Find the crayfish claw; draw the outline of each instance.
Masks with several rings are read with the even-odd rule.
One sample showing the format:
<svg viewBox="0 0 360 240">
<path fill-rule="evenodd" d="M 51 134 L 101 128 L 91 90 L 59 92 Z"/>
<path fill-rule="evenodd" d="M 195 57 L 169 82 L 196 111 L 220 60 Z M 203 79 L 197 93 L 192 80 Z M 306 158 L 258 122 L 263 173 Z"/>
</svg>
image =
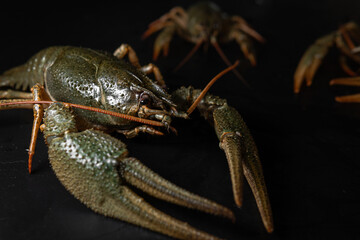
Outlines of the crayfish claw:
<svg viewBox="0 0 360 240">
<path fill-rule="evenodd" d="M 303 55 L 298 65 L 294 75 L 294 92 L 299 93 L 302 84 L 306 79 L 306 85 L 309 86 L 312 84 L 312 80 L 323 59 L 326 55 L 328 53 L 328 49 L 333 45 L 335 40 L 336 34 L 333 33 L 318 39 L 315 43 L 310 46 Z"/>
<path fill-rule="evenodd" d="M 273 231 L 273 224 L 272 213 L 263 174 L 260 160 L 258 154 L 257 148 L 248 128 L 241 116 L 235 108 L 228 106 L 226 100 L 207 93 L 198 104 L 197 108 L 204 117 L 214 126 L 217 136 L 220 141 L 220 146 L 225 152 L 228 161 L 233 189 L 235 203 L 240 207 L 242 204 L 242 194 L 243 177 L 244 175 L 251 188 L 254 196 L 261 216 L 265 227 L 269 233 Z M 197 100 L 203 91 L 199 89 L 195 89 L 191 87 L 182 87 L 172 93 L 173 100 L 180 106 L 193 105 Z"/>
<path fill-rule="evenodd" d="M 196 229 L 186 223 L 176 219 L 164 213 L 153 207 L 132 191 L 132 190 L 125 186 L 120 186 L 117 192 L 112 192 L 111 195 L 106 195 L 101 201 L 101 205 L 96 206 L 93 210 L 99 213 L 125 221 L 142 227 L 150 229 L 175 238 L 182 239 L 219 239 L 211 235 Z"/>
<path fill-rule="evenodd" d="M 142 164 L 141 162 L 134 158 L 127 158 L 122 160 L 120 164 L 121 174 L 125 181 L 135 186 L 148 194 L 158 198 L 175 204 L 209 213 L 215 215 L 225 217 L 235 221 L 235 217 L 231 210 L 205 198 L 199 196 L 179 187 L 163 178 Z"/>
<path fill-rule="evenodd" d="M 228 162 L 230 173 L 232 185 L 234 198 L 235 202 L 238 207 L 242 207 L 243 195 L 243 171 L 242 164 L 243 158 L 242 154 L 241 137 L 231 132 L 226 132 L 221 138 L 219 146 L 223 149 L 226 155 Z"/>
<path fill-rule="evenodd" d="M 224 105 L 214 110 L 213 114 L 215 130 L 220 141 L 220 146 L 225 152 L 229 165 L 233 189 L 234 199 L 239 208 L 242 204 L 242 195 L 243 175 L 244 175 L 251 188 L 257 204 L 264 226 L 268 232 L 273 232 L 273 224 L 272 213 L 261 165 L 256 145 L 244 121 L 236 109 L 235 109 L 225 104 Z"/>
<path fill-rule="evenodd" d="M 94 211 L 103 215 L 116 218 L 175 238 L 184 239 L 219 239 L 211 235 L 199 230 L 160 211 L 153 207 L 136 194 L 125 184 L 129 183 L 158 198 L 180 205 L 229 218 L 234 220 L 234 215 L 230 210 L 209 200 L 198 196 L 176 186 L 158 175 L 143 165 L 136 159 L 127 157 L 128 152 L 124 143 L 102 132 L 94 130 L 86 130 L 82 132 L 78 132 L 75 126 L 75 119 L 68 109 L 58 104 L 52 104 L 46 111 L 44 122 L 45 126 L 44 133 L 46 141 L 49 147 L 49 157 L 51 165 L 56 175 L 65 188 L 79 200 Z"/>
</svg>

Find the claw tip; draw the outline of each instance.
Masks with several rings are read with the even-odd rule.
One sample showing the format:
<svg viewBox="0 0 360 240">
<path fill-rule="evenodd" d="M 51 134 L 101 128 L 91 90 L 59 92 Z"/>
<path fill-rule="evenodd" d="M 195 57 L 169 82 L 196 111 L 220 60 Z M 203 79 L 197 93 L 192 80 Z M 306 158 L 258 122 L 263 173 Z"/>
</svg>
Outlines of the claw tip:
<svg viewBox="0 0 360 240">
<path fill-rule="evenodd" d="M 242 203 L 243 205 L 242 197 L 241 199 L 237 198 L 236 200 L 235 198 L 235 202 L 238 208 L 242 208 Z"/>
<path fill-rule="evenodd" d="M 300 92 L 300 88 L 298 86 L 294 86 L 294 93 L 297 94 Z"/>
<path fill-rule="evenodd" d="M 266 229 L 268 233 L 272 233 L 274 231 L 274 227 L 271 225 L 272 226 L 267 226 Z"/>
</svg>

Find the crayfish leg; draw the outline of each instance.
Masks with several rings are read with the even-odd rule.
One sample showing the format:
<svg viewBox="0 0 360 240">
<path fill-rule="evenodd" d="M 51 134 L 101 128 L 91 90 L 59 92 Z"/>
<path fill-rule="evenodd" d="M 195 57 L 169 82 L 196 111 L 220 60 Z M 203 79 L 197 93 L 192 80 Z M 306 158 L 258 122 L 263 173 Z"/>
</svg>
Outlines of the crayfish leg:
<svg viewBox="0 0 360 240">
<path fill-rule="evenodd" d="M 29 149 L 28 152 L 29 157 L 28 160 L 28 169 L 29 173 L 31 173 L 32 167 L 32 160 L 35 153 L 36 139 L 37 141 L 38 133 L 39 129 L 43 118 L 44 110 L 43 106 L 40 104 L 34 104 L 33 106 L 34 118 L 33 122 L 32 131 Z M 31 89 L 31 90 L 33 97 L 33 101 L 40 101 L 45 99 L 43 99 L 44 91 L 44 87 L 39 84 L 35 84 Z"/>
<path fill-rule="evenodd" d="M 141 132 L 153 135 L 163 135 L 163 133 L 155 129 L 150 126 L 146 125 L 140 125 L 142 126 L 138 126 L 132 129 L 126 130 L 116 130 L 117 132 L 125 135 L 127 139 L 128 138 L 132 138 L 135 137 Z"/>
<path fill-rule="evenodd" d="M 212 46 L 213 46 L 223 61 L 229 66 L 231 66 L 232 65 L 230 61 L 222 50 L 217 42 L 216 38 L 212 38 L 211 41 Z M 247 87 L 251 87 L 250 86 L 242 75 L 234 68 L 235 69 L 232 69 L 233 72 L 239 80 L 241 80 L 243 84 Z"/>
<path fill-rule="evenodd" d="M 159 69 L 155 64 L 150 63 L 148 64 L 143 66 L 139 69 L 147 75 L 151 73 L 155 74 L 154 75 L 154 77 L 157 82 L 162 88 L 166 88 L 166 85 L 162 75 Z"/>
<path fill-rule="evenodd" d="M 345 56 L 343 55 L 339 57 L 339 61 L 340 65 L 344 72 L 348 74 L 350 76 L 354 77 L 358 75 L 357 72 L 356 72 L 349 66 L 347 62 L 348 62 L 348 58 Z"/>
<path fill-rule="evenodd" d="M 360 78 L 359 76 L 357 77 L 340 78 L 333 79 L 330 81 L 330 85 L 342 85 L 351 86 L 355 86 L 359 87 L 360 85 Z"/>
<path fill-rule="evenodd" d="M 33 109 L 34 113 L 34 118 L 31 137 L 30 144 L 28 151 L 29 158 L 28 159 L 28 170 L 31 174 L 32 166 L 32 160 L 35 153 L 35 149 L 38 132 L 43 116 L 43 106 L 40 104 L 34 104 L 33 106 L 28 104 L 15 104 L 17 105 L 12 105 L 0 106 L 0 110 L 9 109 L 20 109 L 18 108 L 27 109 Z M 5 103 L 23 102 L 31 99 L 34 101 L 39 101 L 43 100 L 44 90 L 40 84 L 35 84 L 32 89 L 30 93 L 12 90 L 0 91 L 0 98 L 20 98 L 18 99 L 0 100 L 0 104 Z"/>
<path fill-rule="evenodd" d="M 13 90 L 11 89 L 7 89 L 9 90 L 0 91 L 0 99 L 32 99 L 32 93 L 20 91 Z"/>
<path fill-rule="evenodd" d="M 359 87 L 360 85 L 360 78 L 359 76 L 357 77 L 341 78 L 337 78 L 330 81 L 330 85 L 342 85 Z M 353 95 L 338 96 L 334 99 L 338 102 L 345 103 L 359 103 L 360 101 L 360 94 L 351 94 Z"/>
<path fill-rule="evenodd" d="M 264 37 L 263 37 L 249 25 L 246 21 L 246 20 L 239 16 L 232 16 L 231 19 L 235 24 L 235 26 L 233 27 L 237 28 L 245 33 L 246 33 L 258 41 L 262 43 L 265 43 L 266 41 Z"/>
<path fill-rule="evenodd" d="M 31 139 L 29 148 L 28 153 L 29 157 L 28 162 L 28 169 L 29 173 L 31 173 L 32 167 L 32 161 L 35 151 L 36 142 L 38 134 L 38 130 L 39 130 L 43 115 L 43 108 L 41 104 L 34 104 L 33 107 L 34 114 L 34 118 L 31 136 Z M 41 100 L 40 94 L 40 90 L 39 86 L 35 85 L 31 90 L 33 94 L 33 101 L 37 101 Z"/>
<path fill-rule="evenodd" d="M 346 103 L 360 103 L 360 94 L 352 94 L 354 95 L 339 96 L 335 97 L 335 99 L 337 102 Z"/>
<path fill-rule="evenodd" d="M 356 47 L 352 39 L 351 39 L 349 31 L 356 29 L 357 29 L 357 25 L 355 23 L 351 22 L 348 23 L 344 25 L 339 28 L 339 32 L 340 32 L 347 46 L 350 50 L 354 49 Z"/>
<path fill-rule="evenodd" d="M 116 49 L 113 54 L 113 55 L 119 59 L 123 59 L 127 55 L 129 60 L 131 64 L 147 75 L 153 72 L 156 82 L 165 89 L 166 85 L 163 79 L 163 77 L 158 67 L 155 65 L 151 63 L 147 65 L 143 66 L 140 65 L 139 60 L 135 51 L 130 45 L 126 44 L 121 44 L 121 46 Z"/>
<path fill-rule="evenodd" d="M 121 46 L 116 49 L 113 54 L 116 57 L 120 59 L 123 59 L 127 54 L 128 56 L 129 62 L 134 66 L 138 68 L 140 68 L 141 67 L 139 61 L 138 57 L 137 56 L 135 51 L 130 45 L 126 44 L 121 44 Z"/>
</svg>

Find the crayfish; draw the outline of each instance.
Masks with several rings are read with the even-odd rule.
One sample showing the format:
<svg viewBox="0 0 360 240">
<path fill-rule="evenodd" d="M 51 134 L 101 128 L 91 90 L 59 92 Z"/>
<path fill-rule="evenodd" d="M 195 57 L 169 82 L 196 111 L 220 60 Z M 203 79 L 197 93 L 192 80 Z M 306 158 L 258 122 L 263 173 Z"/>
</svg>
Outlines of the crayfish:
<svg viewBox="0 0 360 240">
<path fill-rule="evenodd" d="M 202 91 L 191 87 L 182 87 L 169 95 L 164 89 L 165 82 L 158 68 L 152 64 L 141 66 L 134 50 L 128 44 L 123 44 L 112 54 L 85 48 L 67 46 L 49 47 L 37 53 L 24 64 L 9 70 L 0 76 L 0 86 L 16 88 L 0 91 L 0 97 L 9 99 L 0 100 L 0 109 L 19 108 L 34 108 L 34 121 L 29 152 L 29 172 L 31 172 L 31 164 L 35 150 L 36 139 L 39 128 L 43 131 L 46 143 L 49 148 L 49 159 L 56 176 L 69 192 L 95 212 L 122 220 L 173 237 L 183 239 L 214 239 L 215 237 L 194 228 L 157 210 L 132 191 L 126 184 L 132 185 L 155 197 L 180 205 L 235 220 L 234 215 L 231 210 L 212 201 L 189 192 L 171 183 L 158 175 L 134 158 L 128 156 L 128 152 L 124 143 L 104 132 L 116 131 L 130 138 L 136 136 L 141 132 L 154 135 L 163 135 L 161 128 L 171 131 L 176 131 L 171 125 L 172 117 L 187 118 L 196 106 L 201 113 L 214 127 L 220 142 L 220 146 L 225 152 L 229 164 L 235 202 L 240 207 L 242 203 L 242 180 L 244 175 L 254 194 L 264 225 L 268 232 L 273 232 L 272 214 L 260 162 L 254 141 L 240 114 L 223 99 L 206 93 L 208 87 Z M 214 78 L 211 83 L 224 74 L 234 68 L 235 64 Z M 151 80 L 146 74 L 154 73 L 155 80 Z M 23 92 L 30 87 L 32 92 Z M 129 62 L 123 60 L 128 55 Z"/>
<path fill-rule="evenodd" d="M 251 38 L 253 38 L 260 42 L 264 43 L 265 39 L 258 33 L 240 16 L 229 16 L 225 13 L 221 11 L 219 7 L 214 3 L 210 2 L 200 2 L 193 5 L 186 11 L 181 7 L 175 7 L 155 21 L 149 24 L 148 28 L 142 36 L 143 40 L 155 32 L 162 30 L 155 40 L 154 46 L 153 59 L 156 60 L 162 51 L 164 56 L 168 56 L 169 46 L 173 36 L 176 34 L 188 41 L 194 43 L 194 47 L 175 69 L 177 70 L 184 65 L 199 48 L 203 44 L 207 45 L 211 44 L 226 64 L 230 67 L 231 63 L 219 46 L 218 42 L 223 43 L 233 41 L 237 42 L 246 58 L 250 61 L 251 65 L 256 66 L 256 60 L 254 48 Z M 234 74 L 246 84 L 239 72 L 234 69 Z"/>
<path fill-rule="evenodd" d="M 351 69 L 353 64 L 360 66 L 360 27 L 354 22 L 349 22 L 346 24 L 342 25 L 339 29 L 316 40 L 316 42 L 309 47 L 304 54 L 301 59 L 294 75 L 294 92 L 299 94 L 302 83 L 305 81 L 307 86 L 311 86 L 313 78 L 323 59 L 328 52 L 329 48 L 335 45 L 341 53 L 339 62 L 342 68 L 350 77 L 333 79 L 330 81 L 330 85 L 360 86 L 359 69 L 355 70 Z M 360 102 L 360 94 L 352 94 L 354 95 L 339 96 L 335 98 L 336 101 L 341 102 Z M 351 63 L 349 66 L 349 59 Z"/>
</svg>

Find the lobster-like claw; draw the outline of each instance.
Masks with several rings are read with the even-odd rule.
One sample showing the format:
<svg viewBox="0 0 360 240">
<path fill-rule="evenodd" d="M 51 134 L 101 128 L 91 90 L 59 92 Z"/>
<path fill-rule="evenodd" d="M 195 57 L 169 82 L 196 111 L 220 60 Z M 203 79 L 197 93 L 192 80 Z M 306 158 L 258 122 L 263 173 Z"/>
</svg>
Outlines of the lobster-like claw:
<svg viewBox="0 0 360 240">
<path fill-rule="evenodd" d="M 124 143 L 102 132 L 94 130 L 86 130 L 82 132 L 78 132 L 75 126 L 74 118 L 68 109 L 59 104 L 53 104 L 47 109 L 44 120 L 44 135 L 49 148 L 49 157 L 51 165 L 57 177 L 69 192 L 91 209 L 103 215 L 112 217 L 180 239 L 217 239 L 217 238 L 194 228 L 183 222 L 169 216 L 153 207 L 132 191 L 125 183 L 129 183 L 154 196 L 171 202 L 229 218 L 234 220 L 234 214 L 227 208 L 182 189 L 167 181 L 143 165 L 137 159 L 127 157 L 128 152 Z"/>
<path fill-rule="evenodd" d="M 320 38 L 313 44 L 309 47 L 303 55 L 298 65 L 294 75 L 294 92 L 299 93 L 302 84 L 306 79 L 306 85 L 309 86 L 312 84 L 312 80 L 323 59 L 326 55 L 330 47 L 334 44 L 337 32 L 335 32 L 324 36 Z"/>
<path fill-rule="evenodd" d="M 175 32 L 175 25 L 170 25 L 166 27 L 165 27 L 161 32 L 156 38 L 154 45 L 153 60 L 156 61 L 161 52 L 162 51 L 164 56 L 167 56 L 169 51 L 169 46 L 173 36 Z"/>
<path fill-rule="evenodd" d="M 156 32 L 162 30 L 158 36 L 155 41 L 154 46 L 153 60 L 157 60 L 158 56 L 162 50 L 165 57 L 168 55 L 169 45 L 177 27 L 185 28 L 187 23 L 187 15 L 184 9 L 180 7 L 175 7 L 155 21 L 148 25 L 148 29 L 142 34 L 142 39 L 144 39 Z"/>
<path fill-rule="evenodd" d="M 220 148 L 224 150 L 227 158 L 231 177 L 234 199 L 237 206 L 241 207 L 243 198 L 243 162 L 244 156 L 243 154 L 245 147 L 243 143 L 243 137 L 241 134 L 241 126 L 238 124 L 242 122 L 236 120 L 232 115 L 231 108 L 227 106 L 218 108 L 213 112 L 214 124 L 215 129 L 220 142 L 219 144 Z"/>
<path fill-rule="evenodd" d="M 307 49 L 300 61 L 294 75 L 294 93 L 299 93 L 302 83 L 306 79 L 307 86 L 311 85 L 313 77 L 326 54 L 331 46 L 335 44 L 342 54 L 340 57 L 340 65 L 342 68 L 352 78 L 342 78 L 330 80 L 330 85 L 338 85 L 359 86 L 359 80 L 358 73 L 352 69 L 352 67 L 346 62 L 350 59 L 356 63 L 360 64 L 360 56 L 358 55 L 360 38 L 360 27 L 354 22 L 349 22 L 339 27 L 341 28 L 331 33 L 320 38 Z M 336 101 L 341 102 L 359 102 L 360 98 L 358 94 L 354 95 L 336 97 Z"/>
<path fill-rule="evenodd" d="M 227 158 L 230 171 L 235 203 L 240 207 L 242 204 L 242 195 L 243 175 L 244 175 L 252 190 L 265 227 L 268 232 L 273 232 L 273 224 L 272 213 L 260 161 L 255 143 L 244 121 L 236 109 L 227 105 L 227 101 L 211 94 L 207 93 L 197 106 L 200 112 L 214 127 L 217 135 L 220 141 L 220 146 L 225 152 Z M 193 88 L 194 87 L 181 87 L 172 93 L 172 98 L 180 107 L 187 107 L 197 100 L 202 90 Z"/>
<path fill-rule="evenodd" d="M 236 109 L 235 109 L 225 104 L 224 105 L 214 110 L 213 114 L 215 130 L 220 141 L 220 146 L 225 152 L 229 165 L 233 189 L 234 198 L 236 203 L 239 207 L 242 205 L 242 179 L 244 175 L 252 190 L 265 227 L 268 232 L 273 232 L 273 224 L 272 213 L 262 170 L 261 163 L 259 159 L 257 148 L 249 131 L 244 121 Z"/>
</svg>

